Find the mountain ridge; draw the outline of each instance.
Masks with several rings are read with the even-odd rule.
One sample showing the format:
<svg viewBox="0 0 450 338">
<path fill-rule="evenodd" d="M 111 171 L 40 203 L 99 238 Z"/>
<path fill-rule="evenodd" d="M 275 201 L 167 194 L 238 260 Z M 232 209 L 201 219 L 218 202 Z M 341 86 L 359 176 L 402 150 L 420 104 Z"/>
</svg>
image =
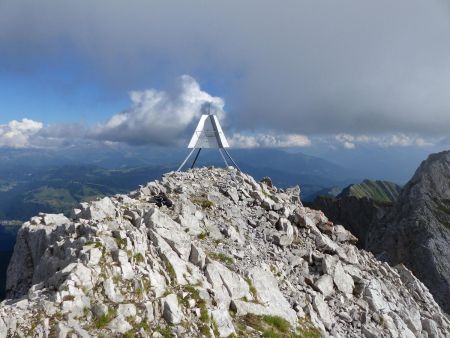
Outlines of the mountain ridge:
<svg viewBox="0 0 450 338">
<path fill-rule="evenodd" d="M 55 214 L 39 214 L 21 227 L 11 263 L 8 269 L 7 299 L 0 304 L 0 337 L 39 335 L 65 337 L 73 333 L 80 336 L 114 335 L 148 337 L 194 336 L 217 337 L 311 337 L 446 336 L 450 323 L 424 285 L 403 265 L 392 267 L 375 259 L 372 254 L 357 249 L 354 245 L 356 238 L 341 226 L 329 222 L 322 212 L 304 207 L 299 198 L 300 188 L 277 189 L 268 179 L 258 183 L 250 176 L 232 169 L 201 168 L 179 173 L 170 173 L 126 195 L 118 195 L 82 204 L 74 210 L 71 218 Z"/>
<path fill-rule="evenodd" d="M 371 180 L 365 179 L 360 183 L 356 184 L 352 184 L 343 189 L 343 190 L 340 194 L 335 197 L 339 198 L 353 196 L 357 198 L 361 198 L 366 197 L 375 201 L 383 203 L 395 203 L 400 195 L 401 190 L 401 186 L 395 183 L 389 181 L 377 180 Z"/>
</svg>

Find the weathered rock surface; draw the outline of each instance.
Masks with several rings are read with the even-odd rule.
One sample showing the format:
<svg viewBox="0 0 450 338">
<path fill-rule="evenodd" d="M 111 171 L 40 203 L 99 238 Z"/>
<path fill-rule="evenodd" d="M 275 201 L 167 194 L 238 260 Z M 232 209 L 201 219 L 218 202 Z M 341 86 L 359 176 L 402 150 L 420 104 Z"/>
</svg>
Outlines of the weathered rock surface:
<svg viewBox="0 0 450 338">
<path fill-rule="evenodd" d="M 127 195 L 118 195 L 82 205 L 74 211 L 72 220 L 60 215 L 40 215 L 22 225 L 8 273 L 7 299 L 0 304 L 0 337 L 96 337 L 101 336 L 172 337 L 260 337 L 271 332 L 283 337 L 293 337 L 295 333 L 329 337 L 447 337 L 450 323 L 424 285 L 405 266 L 392 267 L 375 259 L 373 255 L 354 247 L 354 237 L 342 227 L 333 225 L 321 212 L 303 207 L 299 199 L 299 189 L 278 189 L 267 179 L 259 184 L 251 177 L 233 169 L 202 169 L 167 174 L 159 181 L 152 182 Z"/>
</svg>

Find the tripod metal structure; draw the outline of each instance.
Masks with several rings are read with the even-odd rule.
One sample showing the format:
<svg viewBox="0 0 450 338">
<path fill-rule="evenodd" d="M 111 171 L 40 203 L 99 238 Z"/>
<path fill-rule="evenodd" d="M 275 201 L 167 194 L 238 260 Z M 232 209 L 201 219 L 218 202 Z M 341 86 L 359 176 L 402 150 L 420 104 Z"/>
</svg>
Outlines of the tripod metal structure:
<svg viewBox="0 0 450 338">
<path fill-rule="evenodd" d="M 227 156 L 236 169 L 240 170 L 238 166 L 226 149 L 229 145 L 218 120 L 216 115 L 210 113 L 202 115 L 195 131 L 189 143 L 188 148 L 192 149 L 188 155 L 177 170 L 180 172 L 197 148 L 197 152 L 190 168 L 193 168 L 203 148 L 217 148 L 226 166 L 228 167 Z"/>
</svg>

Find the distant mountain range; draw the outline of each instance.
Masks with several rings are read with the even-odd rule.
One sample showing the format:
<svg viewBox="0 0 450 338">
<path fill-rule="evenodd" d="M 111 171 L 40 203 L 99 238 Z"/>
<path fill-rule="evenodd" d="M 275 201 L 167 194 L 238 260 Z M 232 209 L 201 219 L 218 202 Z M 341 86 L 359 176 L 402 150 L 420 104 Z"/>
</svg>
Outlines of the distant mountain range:
<svg viewBox="0 0 450 338">
<path fill-rule="evenodd" d="M 25 220 L 39 212 L 61 212 L 68 213 L 77 203 L 106 195 L 111 195 L 135 189 L 140 184 L 159 178 L 162 173 L 174 170 L 183 159 L 185 151 L 177 150 L 147 154 L 143 149 L 119 150 L 108 148 L 95 148 L 80 154 L 80 149 L 72 149 L 63 153 L 59 150 L 0 150 L 0 220 Z M 326 187 L 336 185 L 343 186 L 355 181 L 358 174 L 323 159 L 298 153 L 294 154 L 274 149 L 255 149 L 251 150 L 233 150 L 232 155 L 243 171 L 248 172 L 259 179 L 268 175 L 280 188 L 299 184 L 302 188 L 302 197 L 307 200 Z M 196 166 L 211 165 L 220 166 L 224 165 L 218 151 L 202 151 L 202 153 Z"/>
</svg>

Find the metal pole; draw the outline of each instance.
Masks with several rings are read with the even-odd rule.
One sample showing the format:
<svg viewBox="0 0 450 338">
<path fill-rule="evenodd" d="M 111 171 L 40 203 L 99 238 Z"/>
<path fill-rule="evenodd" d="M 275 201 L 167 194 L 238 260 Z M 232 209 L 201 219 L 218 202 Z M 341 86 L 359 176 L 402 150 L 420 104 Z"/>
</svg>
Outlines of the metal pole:
<svg viewBox="0 0 450 338">
<path fill-rule="evenodd" d="M 185 164 L 192 154 L 194 152 L 195 148 L 194 147 L 185 159 L 177 170 L 177 172 L 179 172 Z"/>
<path fill-rule="evenodd" d="M 222 148 L 228 156 L 234 165 L 238 170 L 239 171 L 241 171 L 237 164 L 235 162 L 231 157 L 227 150 L 225 149 L 227 148 Z"/>
<path fill-rule="evenodd" d="M 201 148 L 199 148 L 199 149 L 194 160 L 192 164 L 191 169 L 193 168 L 197 160 L 201 150 L 203 149 Z"/>
<path fill-rule="evenodd" d="M 225 157 L 224 156 L 221 150 L 221 148 L 218 148 L 219 151 L 227 167 L 228 167 L 228 164 Z"/>
</svg>

